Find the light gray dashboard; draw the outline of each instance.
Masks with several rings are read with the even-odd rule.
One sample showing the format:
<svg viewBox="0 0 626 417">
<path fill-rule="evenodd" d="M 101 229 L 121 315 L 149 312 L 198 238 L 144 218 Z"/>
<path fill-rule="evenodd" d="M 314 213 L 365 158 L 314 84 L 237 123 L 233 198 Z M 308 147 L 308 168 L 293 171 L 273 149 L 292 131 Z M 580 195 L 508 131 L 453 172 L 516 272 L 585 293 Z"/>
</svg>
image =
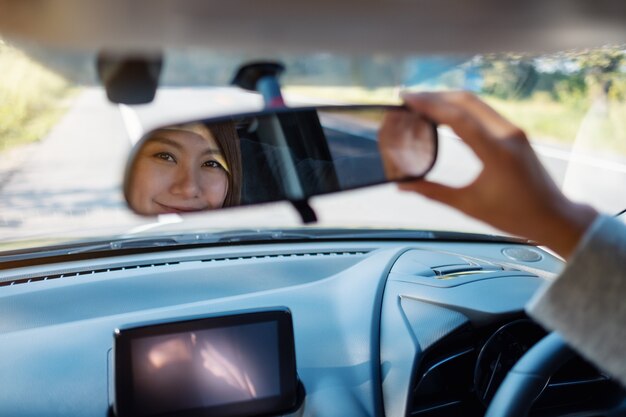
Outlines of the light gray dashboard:
<svg viewBox="0 0 626 417">
<path fill-rule="evenodd" d="M 421 354 L 464 325 L 483 327 L 522 316 L 524 305 L 535 291 L 562 267 L 561 261 L 540 249 L 517 244 L 434 242 L 336 242 L 328 243 L 269 244 L 178 250 L 27 267 L 0 272 L 0 413 L 13 416 L 106 416 L 112 401 L 110 352 L 115 328 L 128 324 L 212 315 L 262 307 L 287 306 L 293 314 L 298 372 L 307 392 L 306 400 L 298 414 L 328 416 L 406 416 L 411 384 Z"/>
</svg>

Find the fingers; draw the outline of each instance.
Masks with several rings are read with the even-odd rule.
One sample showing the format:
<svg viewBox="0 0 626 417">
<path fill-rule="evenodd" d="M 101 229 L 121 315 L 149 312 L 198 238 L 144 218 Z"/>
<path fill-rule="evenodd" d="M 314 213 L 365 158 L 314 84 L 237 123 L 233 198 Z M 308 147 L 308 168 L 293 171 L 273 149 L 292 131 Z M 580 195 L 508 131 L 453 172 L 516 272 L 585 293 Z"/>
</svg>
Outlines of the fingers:
<svg viewBox="0 0 626 417">
<path fill-rule="evenodd" d="M 386 112 L 378 134 L 378 143 L 385 172 L 389 180 L 398 180 L 410 177 L 422 177 L 433 164 L 436 154 L 436 141 L 432 123 L 426 120 L 421 114 L 404 109 L 399 111 L 395 110 Z"/>
<path fill-rule="evenodd" d="M 390 146 L 397 141 L 398 134 L 401 130 L 402 118 L 401 112 L 397 111 L 386 111 L 383 118 L 378 134 L 378 142 L 381 149 Z"/>
<path fill-rule="evenodd" d="M 424 180 L 417 180 L 417 181 L 397 183 L 400 190 L 407 191 L 414 191 L 426 197 L 442 203 L 456 207 L 460 205 L 460 199 L 464 197 L 463 189 L 461 188 L 452 187 L 437 183 Z"/>
<path fill-rule="evenodd" d="M 493 146 L 495 141 L 513 136 L 519 135 L 521 131 L 517 127 L 501 116 L 489 106 L 472 94 L 465 92 L 445 92 L 443 93 L 428 93 L 406 94 L 402 96 L 407 106 L 439 124 L 444 124 L 449 126 L 468 144 L 481 160 L 484 160 Z"/>
<path fill-rule="evenodd" d="M 494 136 L 507 136 L 510 132 L 519 130 L 516 126 L 503 117 L 487 104 L 473 94 L 463 91 L 456 91 L 454 92 L 428 93 L 406 94 L 402 96 L 406 104 L 413 108 L 419 107 L 423 114 L 429 114 L 429 112 L 436 122 L 445 124 L 461 122 L 462 123 L 469 118 L 475 118 L 478 122 L 480 126 Z"/>
</svg>

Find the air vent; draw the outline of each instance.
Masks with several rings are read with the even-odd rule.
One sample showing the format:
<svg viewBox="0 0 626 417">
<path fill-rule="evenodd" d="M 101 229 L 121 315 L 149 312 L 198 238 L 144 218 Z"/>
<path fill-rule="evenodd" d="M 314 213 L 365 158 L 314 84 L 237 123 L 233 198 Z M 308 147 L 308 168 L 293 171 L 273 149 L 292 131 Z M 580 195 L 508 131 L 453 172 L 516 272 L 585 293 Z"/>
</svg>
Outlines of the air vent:
<svg viewBox="0 0 626 417">
<path fill-rule="evenodd" d="M 474 400 L 472 376 L 478 352 L 477 345 L 477 333 L 473 326 L 466 324 L 439 340 L 416 357 L 415 372 L 411 386 L 406 415 L 413 417 L 441 417 L 445 416 L 474 417 L 478 415 L 476 411 L 480 409 L 478 402 Z"/>
<path fill-rule="evenodd" d="M 483 270 L 483 267 L 479 265 L 461 264 L 463 265 L 452 265 L 440 267 L 432 268 L 437 276 L 446 276 L 450 275 L 470 272 L 481 271 Z"/>
<path fill-rule="evenodd" d="M 479 263 L 473 260 L 469 260 L 462 263 L 430 267 L 433 271 L 438 279 L 449 279 L 473 274 L 488 273 L 496 271 L 500 271 L 503 269 L 501 266 L 489 263 Z"/>
<path fill-rule="evenodd" d="M 474 348 L 468 348 L 444 358 L 429 367 L 423 374 L 413 392 L 413 397 L 410 415 L 415 416 L 431 417 L 442 415 L 452 415 L 461 413 L 465 398 L 470 393 L 472 385 L 471 377 L 475 356 Z"/>
<path fill-rule="evenodd" d="M 396 261 L 391 272 L 394 274 L 407 275 L 419 277 L 431 277 L 439 280 L 443 280 L 461 277 L 468 275 L 490 273 L 504 270 L 501 266 L 484 261 L 448 253 L 430 251 L 414 249 L 406 252 Z"/>
<path fill-rule="evenodd" d="M 441 340 L 424 352 L 416 371 L 407 408 L 407 417 L 482 417 L 495 391 L 503 379 L 492 371 L 506 365 L 509 370 L 524 350 L 544 335 L 545 331 L 529 320 L 523 319 L 505 323 L 497 323 L 481 328 L 466 328 Z M 600 373 L 597 369 L 580 357 L 575 357 L 562 367 L 551 379 L 544 391 L 533 406 L 534 415 L 568 415 L 581 410 L 597 410 L 609 404 L 620 404 L 626 393 L 617 383 Z M 598 413 L 590 413 L 584 415 L 605 415 Z"/>
<path fill-rule="evenodd" d="M 330 251 L 328 252 L 312 252 L 290 253 L 265 254 L 261 255 L 238 256 L 236 257 L 221 257 L 205 259 L 200 260 L 203 262 L 220 262 L 227 261 L 250 260 L 260 260 L 277 258 L 312 257 L 337 256 L 351 256 L 367 254 L 370 251 L 356 251 L 334 252 Z"/>
<path fill-rule="evenodd" d="M 472 380 L 473 371 L 476 358 L 476 351 L 472 346 L 467 347 L 450 353 L 446 356 L 440 358 L 435 362 L 428 361 L 425 367 L 420 367 L 419 378 L 412 392 L 407 414 L 413 417 L 461 416 L 468 417 L 478 416 L 483 410 L 475 399 Z"/>
<path fill-rule="evenodd" d="M 42 275 L 12 278 L 0 282 L 0 287 L 5 286 L 11 286 L 15 285 L 41 281 L 45 281 L 62 278 L 69 278 L 87 275 L 92 275 L 117 271 L 135 270 L 136 269 L 177 265 L 181 263 L 190 262 L 227 262 L 247 260 L 258 260 L 280 258 L 299 258 L 322 257 L 353 256 L 360 256 L 369 253 L 369 251 L 315 251 L 309 252 L 275 253 L 251 255 L 189 259 L 182 261 L 120 265 L 95 269 L 72 270 Z"/>
<path fill-rule="evenodd" d="M 131 270 L 143 268 L 159 267 L 161 266 L 176 265 L 181 262 L 163 262 L 161 263 L 153 263 L 119 266 L 107 268 L 91 269 L 54 274 L 34 276 L 35 277 L 22 278 L 0 282 L 0 286 L 9 286 L 34 282 L 52 280 L 62 278 L 68 278 L 86 275 L 90 275 L 109 272 Z"/>
</svg>

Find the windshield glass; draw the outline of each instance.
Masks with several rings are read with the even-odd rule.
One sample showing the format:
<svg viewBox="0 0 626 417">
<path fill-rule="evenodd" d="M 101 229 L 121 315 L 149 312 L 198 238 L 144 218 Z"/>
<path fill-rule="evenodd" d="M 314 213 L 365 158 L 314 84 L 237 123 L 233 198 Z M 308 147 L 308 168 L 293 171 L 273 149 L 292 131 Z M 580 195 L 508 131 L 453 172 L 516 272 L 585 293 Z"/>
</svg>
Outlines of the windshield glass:
<svg viewBox="0 0 626 417">
<path fill-rule="evenodd" d="M 0 40 L 0 250 L 34 247 L 75 240 L 100 240 L 116 237 L 135 237 L 147 234 L 176 233 L 218 230 L 301 227 L 299 216 L 288 203 L 276 203 L 200 214 L 139 217 L 128 209 L 122 195 L 123 171 L 131 148 L 145 132 L 162 125 L 202 117 L 259 110 L 263 102 L 258 95 L 227 86 L 238 66 L 258 57 L 203 50 L 166 50 L 162 77 L 155 101 L 146 105 L 129 106 L 110 103 L 95 74 L 95 53 L 66 51 Z M 550 174 L 568 197 L 591 204 L 604 212 L 617 213 L 626 207 L 626 52 L 625 46 L 609 46 L 596 49 L 545 54 L 517 54 L 436 56 L 344 56 L 325 54 L 262 57 L 282 61 L 287 69 L 282 79 L 287 102 L 292 105 L 359 103 L 400 103 L 399 93 L 404 90 L 471 90 L 524 129 Z M 403 228 L 497 234 L 501 233 L 452 209 L 413 194 L 400 193 L 392 183 L 344 193 L 316 197 L 311 201 L 320 221 L 311 227 L 366 227 Z M 428 178 L 458 187 L 470 182 L 480 170 L 480 164 L 451 131 L 441 126 L 439 158 Z"/>
</svg>

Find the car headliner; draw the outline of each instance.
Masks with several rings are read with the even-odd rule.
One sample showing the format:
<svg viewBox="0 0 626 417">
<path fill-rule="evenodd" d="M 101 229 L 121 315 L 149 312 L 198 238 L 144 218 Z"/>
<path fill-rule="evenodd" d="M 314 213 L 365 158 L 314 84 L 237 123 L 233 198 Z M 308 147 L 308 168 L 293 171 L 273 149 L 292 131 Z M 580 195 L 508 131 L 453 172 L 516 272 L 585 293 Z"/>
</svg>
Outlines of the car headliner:
<svg viewBox="0 0 626 417">
<path fill-rule="evenodd" d="M 253 51 L 259 53 L 318 51 L 345 53 L 434 53 L 515 51 L 547 52 L 557 50 L 625 43 L 626 39 L 626 3 L 622 0 L 525 0 L 340 0 L 228 0 L 112 0 L 104 2 L 99 0 L 0 0 L 0 31 L 2 35 L 69 47 L 96 49 L 103 48 L 138 52 L 166 47 L 201 46 L 217 49 Z"/>
</svg>

